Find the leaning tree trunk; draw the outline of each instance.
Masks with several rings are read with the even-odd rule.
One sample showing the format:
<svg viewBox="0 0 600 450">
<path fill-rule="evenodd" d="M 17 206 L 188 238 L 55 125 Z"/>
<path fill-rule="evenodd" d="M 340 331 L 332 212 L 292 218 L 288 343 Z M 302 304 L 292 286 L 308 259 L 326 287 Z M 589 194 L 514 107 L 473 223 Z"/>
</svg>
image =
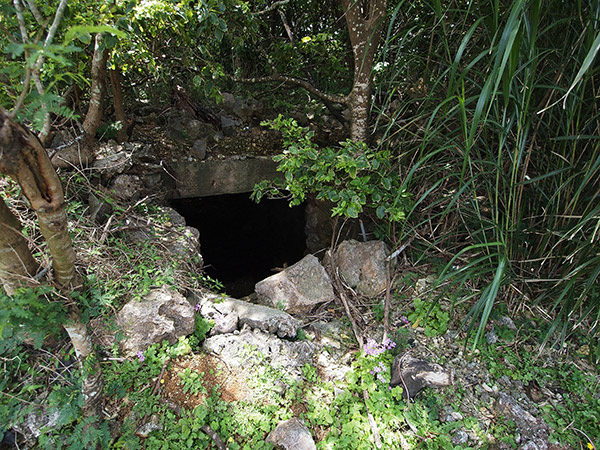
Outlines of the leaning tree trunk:
<svg viewBox="0 0 600 450">
<path fill-rule="evenodd" d="M 90 94 L 90 98 L 88 107 L 82 127 L 83 129 L 83 137 L 78 139 L 70 145 L 61 150 L 54 155 L 52 159 L 53 165 L 58 168 L 79 167 L 86 167 L 93 161 L 94 157 L 93 148 L 95 141 L 95 136 L 98 129 L 102 123 L 102 107 L 106 91 L 106 81 L 107 77 L 106 66 L 108 58 L 108 51 L 103 42 L 103 38 L 102 34 L 97 34 L 95 40 L 94 53 L 92 59 Z"/>
<path fill-rule="evenodd" d="M 8 295 L 12 295 L 16 287 L 29 284 L 36 273 L 39 266 L 34 259 L 28 246 L 26 238 L 21 232 L 22 228 L 18 220 L 6 205 L 4 201 L 0 199 L 0 281 Z"/>
<path fill-rule="evenodd" d="M 75 256 L 68 231 L 68 221 L 62 186 L 43 146 L 36 136 L 24 127 L 14 122 L 7 112 L 0 106 L 0 172 L 7 174 L 19 183 L 24 194 L 37 214 L 40 231 L 48 243 L 56 283 L 66 290 L 73 288 L 77 283 L 75 268 Z M 94 353 L 87 327 L 81 322 L 79 312 L 75 306 L 67 305 L 71 321 L 65 326 L 77 355 L 83 372 L 82 393 L 86 402 L 83 411 L 86 416 L 101 414 L 102 388 L 102 381 L 100 377 L 100 365 Z M 24 253 L 24 248 L 18 237 L 13 237 L 19 244 L 19 250 Z M 0 259 L 4 260 L 6 254 L 2 253 Z"/>
<path fill-rule="evenodd" d="M 24 194 L 37 214 L 40 231 L 48 243 L 48 247 L 53 259 L 54 276 L 58 284 L 65 287 L 70 287 L 75 280 L 75 257 L 67 227 L 68 222 L 62 187 L 61 183 L 48 157 L 46 152 L 38 138 L 25 128 L 9 119 L 7 113 L 2 109 L 0 113 L 0 172 L 7 174 L 18 182 Z"/>
<path fill-rule="evenodd" d="M 381 26 L 386 15 L 387 0 L 340 0 L 343 8 L 353 53 L 354 77 L 352 90 L 349 95 L 348 101 L 351 113 L 351 123 L 350 136 L 352 140 L 366 142 L 369 134 L 369 116 L 372 88 L 372 71 L 375 58 L 375 54 L 381 39 Z"/>
</svg>

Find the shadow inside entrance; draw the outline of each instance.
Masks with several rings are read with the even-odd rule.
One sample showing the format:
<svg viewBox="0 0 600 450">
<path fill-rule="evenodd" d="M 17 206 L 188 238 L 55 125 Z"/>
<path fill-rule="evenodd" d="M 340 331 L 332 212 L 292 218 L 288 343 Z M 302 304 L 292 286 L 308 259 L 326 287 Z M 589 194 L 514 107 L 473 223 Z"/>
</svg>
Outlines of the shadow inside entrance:
<svg viewBox="0 0 600 450">
<path fill-rule="evenodd" d="M 254 290 L 255 283 L 271 275 L 284 266 L 294 264 L 304 256 L 306 249 L 304 229 L 305 225 L 305 208 L 301 206 L 290 208 L 286 200 L 262 200 L 258 205 L 250 199 L 248 193 L 186 199 L 172 200 L 171 206 L 184 216 L 188 225 L 197 228 L 200 232 L 201 253 L 204 260 L 206 275 L 217 279 L 223 284 L 228 295 L 238 298 L 251 294 Z"/>
</svg>

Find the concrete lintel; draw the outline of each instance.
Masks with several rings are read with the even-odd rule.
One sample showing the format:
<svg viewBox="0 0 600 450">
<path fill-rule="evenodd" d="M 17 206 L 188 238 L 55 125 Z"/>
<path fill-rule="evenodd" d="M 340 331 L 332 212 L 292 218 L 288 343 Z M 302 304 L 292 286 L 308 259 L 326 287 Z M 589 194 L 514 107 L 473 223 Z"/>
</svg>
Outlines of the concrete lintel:
<svg viewBox="0 0 600 450">
<path fill-rule="evenodd" d="M 175 179 L 175 190 L 173 194 L 174 199 L 203 197 L 224 194 L 251 192 L 255 184 L 266 179 L 273 179 L 281 177 L 280 173 L 276 171 L 277 164 L 269 157 L 258 157 L 239 160 L 228 159 L 220 160 L 212 160 L 193 162 L 178 162 L 170 163 L 168 168 L 169 172 Z"/>
</svg>

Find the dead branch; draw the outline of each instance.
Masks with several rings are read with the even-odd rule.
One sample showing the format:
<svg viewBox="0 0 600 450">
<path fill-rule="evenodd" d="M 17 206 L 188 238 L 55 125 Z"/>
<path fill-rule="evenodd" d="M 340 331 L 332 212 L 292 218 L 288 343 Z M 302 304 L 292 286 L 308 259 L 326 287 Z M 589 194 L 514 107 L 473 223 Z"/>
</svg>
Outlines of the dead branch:
<svg viewBox="0 0 600 450">
<path fill-rule="evenodd" d="M 262 83 L 277 82 L 294 86 L 302 87 L 310 93 L 322 100 L 326 100 L 332 103 L 337 103 L 345 105 L 348 105 L 349 101 L 348 96 L 341 96 L 328 94 L 316 88 L 308 81 L 303 79 L 275 74 L 270 76 L 246 78 L 238 78 L 234 77 L 233 81 L 253 84 Z"/>
<path fill-rule="evenodd" d="M 276 9 L 289 3 L 289 0 L 279 0 L 274 2 L 274 3 L 263 10 L 253 13 L 252 14 L 256 16 L 264 14 L 272 11 Z"/>
</svg>

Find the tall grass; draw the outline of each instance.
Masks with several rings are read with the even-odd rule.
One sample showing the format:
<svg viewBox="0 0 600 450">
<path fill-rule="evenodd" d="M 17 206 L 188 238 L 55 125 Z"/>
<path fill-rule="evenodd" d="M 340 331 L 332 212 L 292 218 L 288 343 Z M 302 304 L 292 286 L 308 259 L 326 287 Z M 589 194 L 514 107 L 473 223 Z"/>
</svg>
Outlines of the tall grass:
<svg viewBox="0 0 600 450">
<path fill-rule="evenodd" d="M 575 327 L 590 327 L 590 336 L 600 336 L 600 171 L 599 68 L 595 58 L 600 46 L 600 3 L 595 1 L 527 0 L 453 1 L 427 0 L 398 8 L 391 13 L 382 60 L 385 72 L 378 75 L 376 134 L 381 145 L 397 149 L 400 174 L 416 199 L 403 234 L 419 236 L 426 249 L 440 252 L 447 262 L 439 283 L 453 289 L 468 284 L 477 300 L 472 313 L 479 321 L 477 335 L 479 339 L 494 303 L 501 299 L 519 307 L 543 304 L 555 317 L 549 335 L 565 338 Z M 600 347 L 596 347 L 596 359 L 600 358 Z"/>
</svg>

